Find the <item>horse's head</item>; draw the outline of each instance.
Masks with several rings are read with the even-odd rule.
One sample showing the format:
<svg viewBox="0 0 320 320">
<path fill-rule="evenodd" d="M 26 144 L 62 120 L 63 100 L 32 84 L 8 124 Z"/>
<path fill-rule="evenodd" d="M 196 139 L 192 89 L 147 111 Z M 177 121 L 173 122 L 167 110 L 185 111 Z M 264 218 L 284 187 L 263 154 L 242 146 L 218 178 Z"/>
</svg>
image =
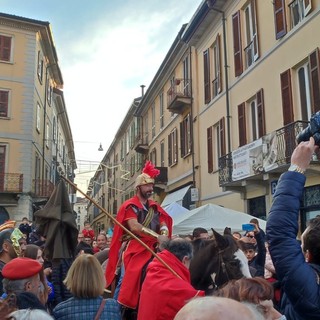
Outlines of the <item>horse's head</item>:
<svg viewBox="0 0 320 320">
<path fill-rule="evenodd" d="M 197 245 L 197 251 L 194 252 L 194 257 L 191 262 L 190 267 L 191 281 L 193 286 L 198 289 L 205 290 L 215 289 L 221 286 L 230 280 L 250 276 L 247 259 L 239 248 L 236 241 L 233 237 L 230 230 L 226 228 L 224 234 L 222 235 L 212 229 L 214 240 L 203 240 L 202 246 Z"/>
</svg>

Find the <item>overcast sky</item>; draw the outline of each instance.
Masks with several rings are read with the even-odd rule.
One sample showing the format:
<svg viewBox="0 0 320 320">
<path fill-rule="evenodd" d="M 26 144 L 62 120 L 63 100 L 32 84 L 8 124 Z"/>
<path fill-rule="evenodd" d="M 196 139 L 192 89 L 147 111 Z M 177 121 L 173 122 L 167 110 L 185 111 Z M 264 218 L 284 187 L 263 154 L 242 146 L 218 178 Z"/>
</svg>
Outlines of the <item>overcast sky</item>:
<svg viewBox="0 0 320 320">
<path fill-rule="evenodd" d="M 0 0 L 0 11 L 29 18 L 50 22 L 57 51 L 64 82 L 64 94 L 75 147 L 76 158 L 78 165 L 76 181 L 85 193 L 90 179 L 94 173 L 94 162 L 100 162 L 111 143 L 133 99 L 141 95 L 140 85 L 145 85 L 147 89 L 182 25 L 188 23 L 202 1 L 198 0 L 168 0 L 164 1 L 154 0 L 62 0 L 58 1 L 40 0 Z M 103 152 L 96 151 L 101 143 L 104 148 Z"/>
</svg>

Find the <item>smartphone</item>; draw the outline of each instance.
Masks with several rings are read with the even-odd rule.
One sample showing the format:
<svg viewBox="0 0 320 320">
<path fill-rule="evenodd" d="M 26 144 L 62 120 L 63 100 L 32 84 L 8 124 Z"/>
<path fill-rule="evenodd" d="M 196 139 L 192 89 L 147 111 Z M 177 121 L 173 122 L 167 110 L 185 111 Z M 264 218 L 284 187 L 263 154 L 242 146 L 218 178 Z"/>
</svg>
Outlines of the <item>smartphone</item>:
<svg viewBox="0 0 320 320">
<path fill-rule="evenodd" d="M 254 225 L 250 224 L 242 224 L 242 230 L 247 231 L 254 231 L 255 228 Z"/>
</svg>

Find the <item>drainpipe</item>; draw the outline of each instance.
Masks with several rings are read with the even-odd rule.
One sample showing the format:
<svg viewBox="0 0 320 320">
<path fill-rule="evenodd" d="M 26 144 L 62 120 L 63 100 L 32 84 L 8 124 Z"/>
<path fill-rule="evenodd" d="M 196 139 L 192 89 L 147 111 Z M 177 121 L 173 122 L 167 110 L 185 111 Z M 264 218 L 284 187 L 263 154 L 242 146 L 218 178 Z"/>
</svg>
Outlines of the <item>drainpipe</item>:
<svg viewBox="0 0 320 320">
<path fill-rule="evenodd" d="M 226 101 L 226 107 L 227 129 L 227 138 L 228 154 L 231 153 L 231 137 L 230 128 L 231 130 L 230 120 L 231 116 L 230 115 L 230 107 L 229 94 L 228 73 L 227 52 L 226 30 L 226 23 L 225 12 L 219 9 L 214 8 L 215 1 L 209 0 L 207 0 L 207 2 L 208 8 L 214 11 L 221 13 L 222 17 L 223 36 L 224 58 L 224 65 L 225 81 Z"/>
</svg>

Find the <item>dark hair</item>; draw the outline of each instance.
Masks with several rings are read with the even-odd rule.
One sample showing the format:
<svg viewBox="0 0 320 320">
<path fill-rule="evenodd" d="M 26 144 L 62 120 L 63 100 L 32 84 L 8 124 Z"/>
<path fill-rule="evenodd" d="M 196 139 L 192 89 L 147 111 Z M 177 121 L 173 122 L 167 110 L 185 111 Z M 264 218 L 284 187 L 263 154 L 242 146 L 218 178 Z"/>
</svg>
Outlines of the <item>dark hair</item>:
<svg viewBox="0 0 320 320">
<path fill-rule="evenodd" d="M 165 248 L 167 250 L 177 257 L 181 262 L 186 255 L 189 259 L 192 259 L 193 255 L 193 251 L 192 244 L 187 240 L 181 238 L 178 238 L 171 240 L 166 243 Z"/>
<path fill-rule="evenodd" d="M 318 214 L 316 217 L 310 220 L 308 226 L 309 230 L 304 234 L 303 239 L 303 250 L 305 251 L 309 251 L 311 255 L 311 260 L 310 262 L 320 265 L 320 217 Z"/>
<path fill-rule="evenodd" d="M 198 227 L 194 229 L 193 232 L 193 238 L 196 238 L 200 236 L 200 234 L 204 233 L 208 233 L 208 232 L 205 228 L 199 227 Z"/>
<path fill-rule="evenodd" d="M 258 225 L 259 227 L 259 223 L 258 219 L 254 218 L 253 217 L 250 221 L 250 223 L 254 223 Z"/>
<path fill-rule="evenodd" d="M 82 241 L 77 245 L 75 252 L 76 257 L 83 249 L 84 253 L 88 254 L 92 254 L 93 255 L 94 253 L 92 247 L 88 244 Z"/>
<path fill-rule="evenodd" d="M 42 249 L 40 247 L 34 244 L 27 244 L 26 247 L 25 252 L 24 250 L 23 256 L 26 257 L 36 260 L 37 258 L 39 248 L 41 251 Z"/>
</svg>

